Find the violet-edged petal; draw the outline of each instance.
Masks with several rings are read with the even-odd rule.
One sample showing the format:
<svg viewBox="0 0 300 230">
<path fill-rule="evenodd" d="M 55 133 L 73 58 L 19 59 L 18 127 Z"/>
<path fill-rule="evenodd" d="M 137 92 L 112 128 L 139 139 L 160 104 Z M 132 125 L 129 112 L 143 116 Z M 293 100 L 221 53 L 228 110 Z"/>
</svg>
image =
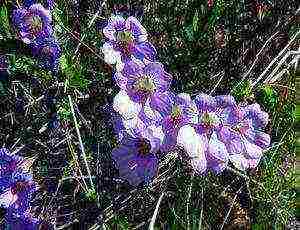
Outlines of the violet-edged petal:
<svg viewBox="0 0 300 230">
<path fill-rule="evenodd" d="M 119 169 L 120 177 L 129 181 L 130 184 L 135 186 L 144 181 L 149 179 L 153 175 L 156 170 L 157 159 L 154 155 L 149 152 L 143 152 L 145 151 L 149 151 L 149 147 L 145 147 L 142 143 L 142 139 L 128 139 L 125 143 L 118 148 L 114 149 L 112 153 L 113 159 L 115 160 L 117 168 Z M 142 151 L 142 153 L 139 152 Z"/>
<path fill-rule="evenodd" d="M 246 138 L 251 142 L 264 149 L 268 148 L 270 144 L 271 140 L 269 135 L 263 132 L 259 131 L 258 131 L 251 129 L 252 130 L 247 130 L 249 131 L 245 133 Z"/>
<path fill-rule="evenodd" d="M 136 18 L 131 16 L 132 17 L 128 17 L 125 24 L 127 31 L 130 31 L 138 42 L 143 42 L 147 40 L 147 32 L 146 30 Z"/>
<path fill-rule="evenodd" d="M 124 62 L 124 68 L 123 68 L 121 73 L 125 76 L 124 77 L 135 79 L 138 78 L 143 75 L 143 69 L 145 66 L 145 64 L 141 61 L 139 59 L 135 58 L 132 55 L 132 58 L 126 60 L 128 61 Z"/>
<path fill-rule="evenodd" d="M 165 71 L 162 64 L 158 62 L 151 62 L 153 63 L 149 63 L 144 69 L 144 75 L 148 76 L 152 77 L 151 78 L 154 82 L 156 88 L 156 92 L 163 92 L 167 91 L 170 87 L 172 79 L 172 75 L 171 75 Z"/>
<path fill-rule="evenodd" d="M 244 111 L 239 107 L 237 106 L 229 106 L 225 108 L 218 114 L 223 124 L 225 124 L 231 126 L 235 126 L 237 125 L 244 119 L 245 115 Z"/>
<path fill-rule="evenodd" d="M 139 43 L 134 45 L 132 48 L 132 54 L 137 58 L 141 60 L 145 60 L 144 59 L 152 61 L 156 60 L 157 52 L 154 46 L 149 42 L 142 42 L 144 43 Z"/>
<path fill-rule="evenodd" d="M 208 167 L 218 173 L 222 171 L 226 168 L 228 160 L 228 153 L 225 145 L 219 140 L 216 134 L 217 133 L 213 133 L 209 139 L 208 147 L 206 153 L 206 158 Z"/>
<path fill-rule="evenodd" d="M 114 110 L 120 114 L 124 119 L 132 119 L 133 117 L 137 116 L 140 111 L 142 107 L 141 104 L 134 102 L 131 100 L 125 91 L 121 90 L 114 98 L 113 102 L 113 106 Z"/>
<path fill-rule="evenodd" d="M 150 101 L 149 100 L 150 104 L 149 106 L 160 113 L 163 117 L 170 115 L 172 111 L 172 109 L 175 103 L 175 99 L 176 97 L 174 93 L 170 91 L 165 91 L 167 92 L 160 93 L 155 95 L 155 97 L 152 97 Z"/>
<path fill-rule="evenodd" d="M 164 153 L 170 152 L 170 151 L 176 147 L 177 141 L 177 132 L 175 131 L 176 132 L 172 132 L 166 133 L 165 131 L 165 137 L 161 146 L 160 145 L 160 150 Z"/>
<path fill-rule="evenodd" d="M 116 41 L 116 33 L 117 31 L 121 31 L 125 29 L 125 19 L 122 17 L 118 15 L 114 15 L 109 18 L 108 23 L 106 27 L 104 27 L 103 32 L 104 36 L 111 41 Z"/>
<path fill-rule="evenodd" d="M 262 155 L 263 151 L 264 150 L 260 147 L 250 142 L 246 139 L 244 137 L 243 141 L 244 149 L 244 153 L 246 157 L 246 158 L 253 159 L 260 159 Z"/>
<path fill-rule="evenodd" d="M 146 125 L 150 125 L 154 124 L 159 125 L 161 124 L 163 118 L 161 114 L 156 110 L 150 107 L 152 106 L 149 105 L 149 101 L 148 99 L 142 108 L 139 114 L 139 117 Z"/>
<path fill-rule="evenodd" d="M 202 94 L 197 95 L 194 100 L 196 104 L 198 109 L 201 113 L 206 112 L 215 111 L 216 109 L 216 103 L 215 98 L 209 95 L 201 93 Z"/>
<path fill-rule="evenodd" d="M 197 107 L 195 103 L 191 98 L 189 94 L 185 93 L 179 93 L 175 99 L 175 104 L 178 105 L 182 112 L 182 116 L 183 116 L 187 123 L 193 124 L 197 124 L 198 122 L 199 113 Z"/>
<path fill-rule="evenodd" d="M 230 128 L 224 126 L 217 132 L 218 134 L 218 139 L 223 142 L 226 146 L 228 153 L 232 154 L 236 154 L 244 152 L 243 151 L 243 147 L 242 138 L 240 134 L 236 132 L 231 130 Z"/>
<path fill-rule="evenodd" d="M 230 95 L 217 95 L 219 96 L 215 96 L 216 106 L 219 108 L 224 108 L 230 106 L 236 106 L 236 103 L 234 97 Z"/>
<path fill-rule="evenodd" d="M 261 108 L 259 104 L 255 103 L 256 104 L 252 104 L 245 107 L 244 108 L 246 114 L 245 115 L 247 118 L 252 120 L 252 124 L 255 129 L 260 129 L 265 128 L 268 123 L 269 118 L 268 113 L 265 112 L 261 110 Z"/>
</svg>

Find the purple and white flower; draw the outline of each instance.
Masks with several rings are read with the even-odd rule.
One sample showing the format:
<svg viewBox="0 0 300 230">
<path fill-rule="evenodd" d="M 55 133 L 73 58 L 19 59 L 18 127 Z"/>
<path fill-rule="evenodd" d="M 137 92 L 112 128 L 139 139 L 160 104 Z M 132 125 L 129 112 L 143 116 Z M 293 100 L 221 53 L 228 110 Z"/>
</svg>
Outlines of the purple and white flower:
<svg viewBox="0 0 300 230">
<path fill-rule="evenodd" d="M 204 94 L 199 94 L 194 101 L 197 109 L 190 110 L 191 114 L 188 116 L 193 117 L 193 122 L 190 122 L 190 125 L 180 130 L 177 139 L 177 143 L 185 149 L 191 158 L 191 163 L 198 173 L 203 173 L 209 169 L 217 173 L 222 172 L 226 167 L 228 163 L 229 155 L 225 145 L 220 139 L 218 135 L 219 130 L 223 127 L 223 121 L 222 119 L 227 108 L 235 105 L 234 99 L 230 96 L 218 96 L 214 97 Z M 191 132 L 190 136 L 185 133 L 187 132 Z"/>
<path fill-rule="evenodd" d="M 51 25 L 52 19 L 49 10 L 45 9 L 41 4 L 34 4 L 28 7 L 23 7 L 13 11 L 12 21 L 18 32 L 19 36 L 25 44 L 29 44 L 37 38 L 41 38 L 40 39 L 49 37 L 52 33 L 52 29 Z"/>
<path fill-rule="evenodd" d="M 131 185 L 135 186 L 143 182 L 149 183 L 155 175 L 157 170 L 158 159 L 156 155 L 162 143 L 164 136 L 161 127 L 157 127 L 154 125 L 126 136 L 126 138 L 123 138 L 119 147 L 114 149 L 112 153 L 112 157 L 116 163 L 116 167 L 119 169 L 119 173 L 120 177 L 128 181 Z"/>
<path fill-rule="evenodd" d="M 0 165 L 0 206 L 13 209 L 17 214 L 21 215 L 29 208 L 29 204 L 32 193 L 37 190 L 37 184 L 34 182 L 31 174 L 24 171 L 27 171 L 28 161 L 18 156 L 11 154 L 6 148 L 1 148 L 0 151 L 1 160 Z"/>
<path fill-rule="evenodd" d="M 105 57 L 105 60 L 119 60 L 119 55 L 121 55 L 123 62 L 132 56 L 141 60 L 145 59 L 149 60 L 154 61 L 156 56 L 156 51 L 154 47 L 151 43 L 147 41 L 147 32 L 146 30 L 135 17 L 129 17 L 125 20 L 122 16 L 116 15 L 110 18 L 107 25 L 103 30 L 104 36 L 109 40 L 104 44 L 104 48 L 107 49 L 107 47 L 112 47 L 117 52 L 113 53 L 114 52 L 105 53 L 106 56 L 111 54 L 111 57 Z M 110 64 L 114 64 L 112 61 Z"/>
<path fill-rule="evenodd" d="M 172 76 L 164 70 L 163 65 L 158 62 L 152 62 L 145 64 L 137 60 L 133 60 L 125 63 L 125 65 L 122 71 L 115 74 L 114 77 L 117 84 L 121 89 L 126 91 L 131 100 L 137 103 L 145 104 L 147 100 L 150 100 L 150 106 L 155 99 L 160 97 L 160 93 L 161 94 L 169 90 L 171 84 Z"/>
<path fill-rule="evenodd" d="M 197 108 L 195 104 L 192 100 L 189 94 L 183 93 L 176 95 L 169 91 L 163 93 L 158 97 L 154 98 L 150 103 L 149 108 L 153 108 L 152 111 L 158 111 L 162 118 L 163 119 L 156 119 L 162 124 L 162 128 L 165 134 L 165 138 L 163 148 L 165 152 L 170 151 L 176 144 L 177 135 L 178 131 L 183 125 L 188 124 L 193 124 L 197 123 L 198 118 L 197 117 Z"/>
<path fill-rule="evenodd" d="M 219 135 L 220 139 L 224 142 L 230 155 L 230 160 L 238 169 L 245 170 L 249 168 L 255 168 L 258 164 L 262 156 L 263 152 L 270 144 L 270 136 L 262 131 L 266 126 L 268 122 L 268 115 L 266 112 L 262 111 L 259 105 L 255 103 L 255 104 L 244 106 L 234 107 L 228 110 L 226 118 L 225 116 L 226 125 L 220 130 Z"/>
</svg>

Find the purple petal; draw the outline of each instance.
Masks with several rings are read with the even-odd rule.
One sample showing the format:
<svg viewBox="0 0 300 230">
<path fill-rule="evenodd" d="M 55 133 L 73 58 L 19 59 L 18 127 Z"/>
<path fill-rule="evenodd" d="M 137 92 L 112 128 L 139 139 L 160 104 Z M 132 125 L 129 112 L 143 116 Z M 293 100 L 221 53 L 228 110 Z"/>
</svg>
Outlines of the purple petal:
<svg viewBox="0 0 300 230">
<path fill-rule="evenodd" d="M 230 106 L 235 106 L 236 104 L 234 97 L 233 97 L 229 95 L 218 95 L 220 96 L 215 96 L 216 106 L 219 108 L 224 108 Z"/>
<path fill-rule="evenodd" d="M 262 111 L 259 104 L 255 103 L 256 104 L 249 105 L 244 108 L 246 113 L 246 116 L 247 118 L 252 120 L 252 124 L 255 129 L 260 129 L 265 128 L 268 123 L 268 119 L 269 119 L 268 113 Z"/>
<path fill-rule="evenodd" d="M 143 158 L 139 158 L 137 159 L 137 163 L 139 166 L 137 169 L 138 176 L 143 179 L 146 183 L 148 183 L 152 180 L 155 175 L 157 171 L 157 167 L 158 161 L 157 159 L 154 155 L 147 158 L 148 159 Z"/>
<path fill-rule="evenodd" d="M 141 60 L 146 59 L 152 61 L 154 61 L 157 55 L 157 52 L 154 46 L 149 42 L 144 42 L 136 44 L 135 44 L 132 48 L 133 55 L 137 57 L 137 58 Z"/>
<path fill-rule="evenodd" d="M 164 71 L 163 66 L 161 63 L 157 62 L 150 62 L 144 69 L 144 74 L 150 76 L 151 76 L 154 81 L 156 88 L 156 92 L 164 92 L 168 90 L 169 90 L 172 78 L 172 76 L 168 73 Z"/>
<path fill-rule="evenodd" d="M 162 116 L 157 110 L 150 106 L 149 101 L 150 100 L 147 100 L 143 107 L 143 108 L 139 114 L 140 119 L 146 124 L 149 125 L 156 124 L 160 124 L 163 118 Z"/>
<path fill-rule="evenodd" d="M 147 182 L 152 179 L 156 171 L 157 160 L 155 156 L 151 154 L 141 157 L 138 154 L 137 146 L 140 140 L 132 138 L 126 140 L 120 147 L 113 150 L 112 156 L 116 163 L 116 165 L 119 170 L 120 177 L 129 181 L 130 184 L 135 186 L 143 181 Z"/>
<path fill-rule="evenodd" d="M 158 111 L 163 115 L 161 116 L 166 116 L 170 115 L 173 106 L 175 102 L 175 95 L 173 92 L 167 91 L 166 92 L 157 94 L 154 95 L 156 96 L 151 97 L 150 105 L 151 107 L 152 108 Z"/>
<path fill-rule="evenodd" d="M 214 97 L 211 96 L 206 94 L 200 94 L 196 96 L 195 100 L 194 100 L 196 104 L 198 109 L 200 112 L 204 112 L 215 111 L 216 109 L 216 102 L 214 98 Z"/>
<path fill-rule="evenodd" d="M 229 125 L 234 126 L 240 123 L 244 118 L 244 111 L 238 107 L 237 106 L 233 106 L 231 107 L 227 107 L 223 110 L 222 111 L 219 115 L 220 119 L 224 122 L 222 123 Z"/>
<path fill-rule="evenodd" d="M 248 141 L 249 140 L 244 139 L 243 142 L 244 146 L 244 150 L 247 158 L 254 159 L 260 159 L 262 155 L 262 148 L 261 148 L 258 146 Z"/>
<path fill-rule="evenodd" d="M 166 153 L 170 151 L 176 146 L 177 138 L 177 132 L 168 132 L 170 133 L 165 133 L 165 138 L 163 142 L 161 147 L 160 148 L 161 151 Z"/>
<path fill-rule="evenodd" d="M 103 33 L 105 37 L 109 39 L 111 41 L 116 41 L 116 37 L 115 34 L 117 31 L 121 31 L 125 29 L 125 19 L 123 17 L 116 15 L 118 16 L 114 16 L 109 19 L 107 26 L 103 29 Z"/>
<path fill-rule="evenodd" d="M 143 39 L 139 42 L 145 41 L 143 40 L 147 39 L 147 32 L 146 30 L 136 18 L 131 16 L 132 17 L 127 18 L 126 23 L 126 29 L 131 32 L 134 36 L 134 37 L 138 38 L 142 35 L 143 35 Z"/>
<path fill-rule="evenodd" d="M 143 70 L 144 66 L 143 62 L 140 61 L 136 59 L 132 59 L 134 60 L 130 60 L 124 63 L 125 64 L 123 70 L 122 69 L 122 74 L 126 77 L 133 77 L 131 78 L 135 79 L 143 75 Z"/>
<path fill-rule="evenodd" d="M 217 136 L 215 133 L 211 135 L 211 136 L 206 154 L 206 158 L 208 163 L 208 167 L 212 168 L 216 173 L 223 171 L 227 165 L 228 159 L 228 154 L 227 150 L 225 146 L 222 142 L 218 140 Z"/>
<path fill-rule="evenodd" d="M 241 136 L 236 132 L 234 132 L 227 127 L 222 127 L 218 132 L 218 138 L 226 145 L 227 151 L 231 154 L 237 154 L 242 152 L 243 148 Z"/>
<path fill-rule="evenodd" d="M 270 144 L 270 136 L 267 134 L 263 132 L 259 131 L 249 130 L 246 134 L 246 138 L 251 142 L 255 144 L 264 149 L 268 148 Z"/>
</svg>

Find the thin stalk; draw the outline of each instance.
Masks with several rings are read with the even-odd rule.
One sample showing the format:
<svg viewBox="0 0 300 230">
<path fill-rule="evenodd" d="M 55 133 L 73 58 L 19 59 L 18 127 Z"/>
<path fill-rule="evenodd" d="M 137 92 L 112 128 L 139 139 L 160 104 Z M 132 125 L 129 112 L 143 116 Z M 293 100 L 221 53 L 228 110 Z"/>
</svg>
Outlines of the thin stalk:
<svg viewBox="0 0 300 230">
<path fill-rule="evenodd" d="M 83 158 L 87 171 L 90 181 L 90 183 L 93 190 L 94 187 L 91 176 L 91 172 L 88 164 L 87 159 L 84 148 L 82 140 L 79 129 L 79 124 L 78 126 L 77 120 L 75 115 L 73 103 L 70 95 L 68 95 L 69 102 L 73 118 L 79 142 L 81 151 L 82 153 Z"/>
</svg>

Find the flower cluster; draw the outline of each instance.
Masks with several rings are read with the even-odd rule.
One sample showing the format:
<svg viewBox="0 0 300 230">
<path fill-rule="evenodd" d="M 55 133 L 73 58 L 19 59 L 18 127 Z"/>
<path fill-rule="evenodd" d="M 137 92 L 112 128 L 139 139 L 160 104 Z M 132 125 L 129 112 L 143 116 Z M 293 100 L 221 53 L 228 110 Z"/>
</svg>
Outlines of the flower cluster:
<svg viewBox="0 0 300 230">
<path fill-rule="evenodd" d="M 37 229 L 38 220 L 31 217 L 29 213 L 30 205 L 30 200 L 32 195 L 37 189 L 37 184 L 33 180 L 32 175 L 28 171 L 28 161 L 19 156 L 11 154 L 6 148 L 1 148 L 0 151 L 0 207 L 7 209 L 5 219 L 7 225 L 11 225 L 12 229 Z"/>
<path fill-rule="evenodd" d="M 53 5 L 53 1 L 48 1 L 48 9 L 44 8 L 41 4 L 36 4 L 35 1 L 25 1 L 23 6 L 13 11 L 12 20 L 17 32 L 20 39 L 31 47 L 33 54 L 41 60 L 41 65 L 45 68 L 52 70 L 57 70 L 58 64 L 58 60 L 61 54 L 61 50 L 58 43 L 53 36 L 52 24 L 52 19 L 50 9 Z"/>
<path fill-rule="evenodd" d="M 103 46 L 104 59 L 107 63 L 115 66 L 114 80 L 121 90 L 114 98 L 113 107 L 118 115 L 114 123 L 120 146 L 112 151 L 112 156 L 122 178 L 128 180 L 130 184 L 137 185 L 143 182 L 149 182 L 156 174 L 159 156 L 173 149 L 177 146 L 184 148 L 188 156 L 188 161 L 193 169 L 198 173 L 203 174 L 209 170 L 218 173 L 224 170 L 230 162 L 236 167 L 243 170 L 257 166 L 264 150 L 270 145 L 270 136 L 262 131 L 268 122 L 268 114 L 262 111 L 258 104 L 248 105 L 237 104 L 232 96 L 228 95 L 214 96 L 200 94 L 193 99 L 186 93 L 174 94 L 170 89 L 172 77 L 156 59 L 157 54 L 155 48 L 147 39 L 147 31 L 135 17 L 124 18 L 118 15 L 111 17 L 103 31 L 106 41 Z"/>
</svg>

